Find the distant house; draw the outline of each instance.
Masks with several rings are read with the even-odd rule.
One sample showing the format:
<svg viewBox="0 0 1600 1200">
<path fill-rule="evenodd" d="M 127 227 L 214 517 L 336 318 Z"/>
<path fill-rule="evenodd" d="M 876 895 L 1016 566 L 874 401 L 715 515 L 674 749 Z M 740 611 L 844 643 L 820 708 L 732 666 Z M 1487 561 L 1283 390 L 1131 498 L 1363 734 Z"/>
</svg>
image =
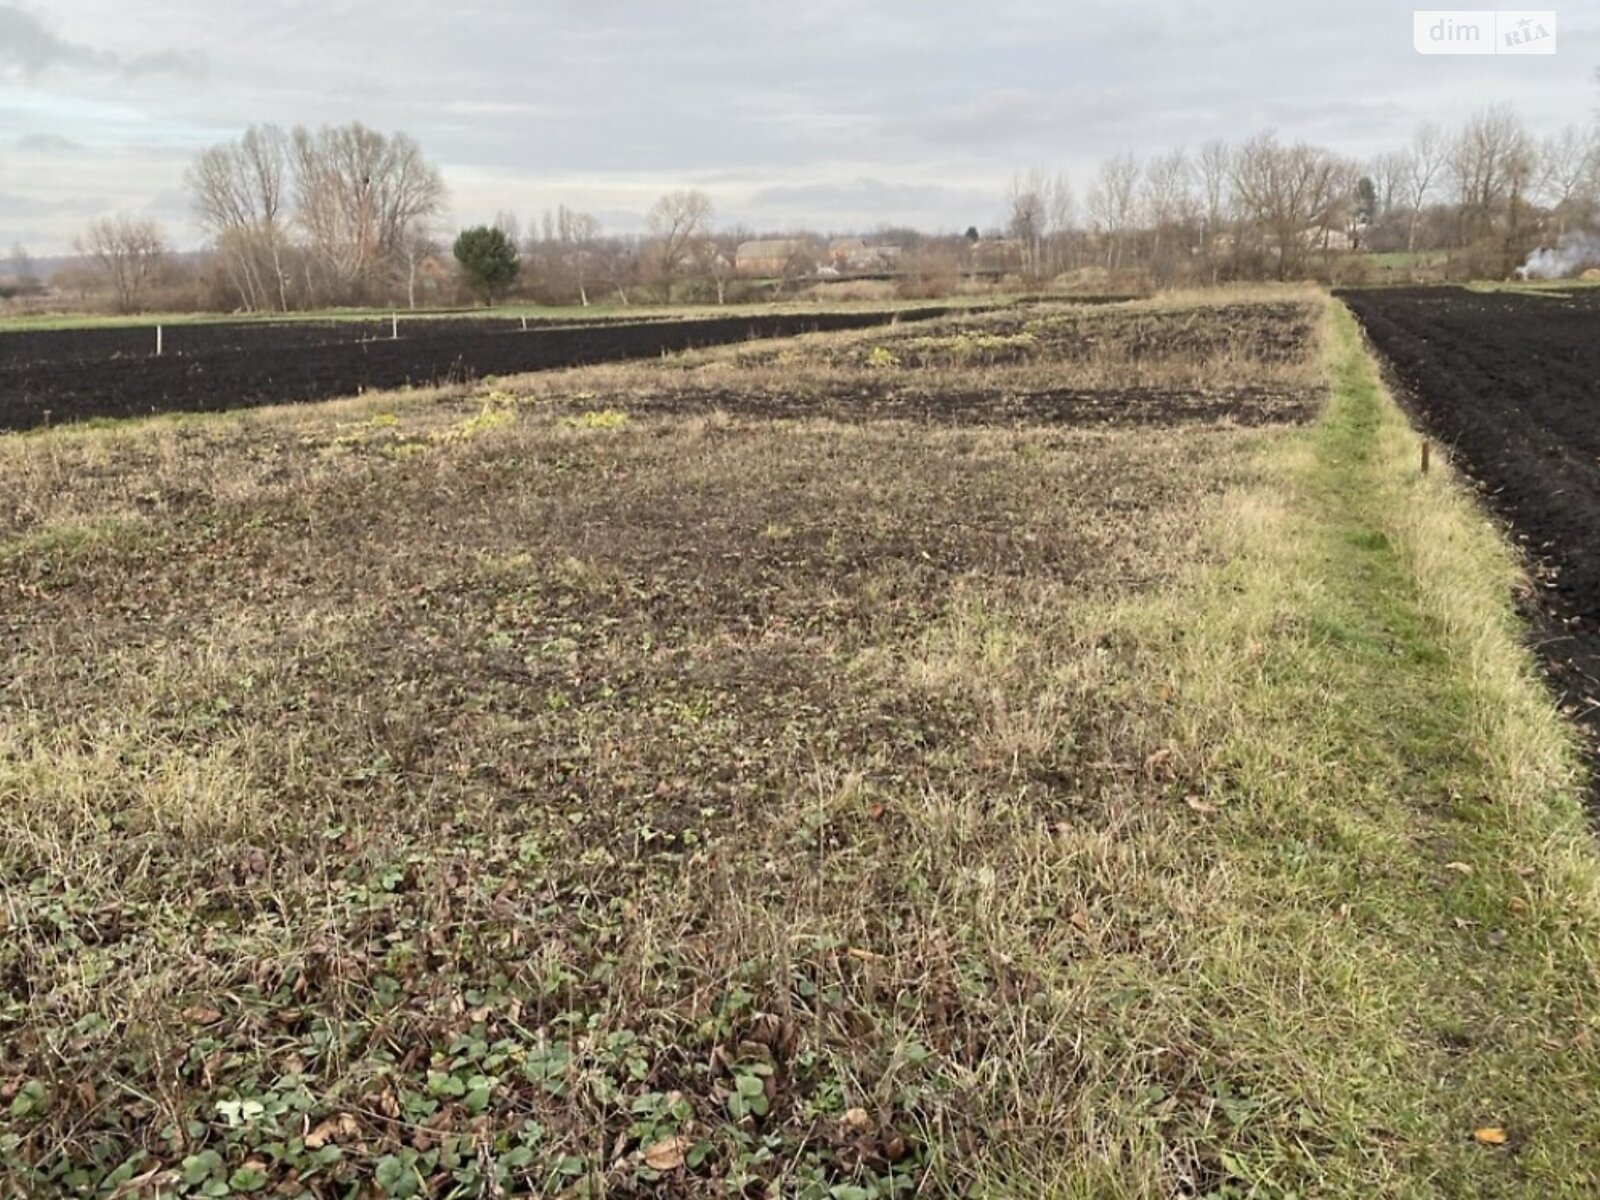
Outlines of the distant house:
<svg viewBox="0 0 1600 1200">
<path fill-rule="evenodd" d="M 1012 238 L 991 238 L 967 241 L 967 266 L 969 270 L 983 273 L 996 274 L 1019 271 L 1023 266 L 1026 247 L 1020 240 Z"/>
<path fill-rule="evenodd" d="M 867 255 L 867 246 L 862 238 L 843 238 L 831 240 L 828 249 L 828 259 L 833 266 L 842 272 L 857 269 L 856 264 Z"/>
<path fill-rule="evenodd" d="M 746 242 L 738 246 L 735 259 L 736 270 L 742 275 L 779 275 L 791 272 L 797 263 L 804 262 L 808 269 L 814 262 L 814 247 L 806 239 L 776 239 Z"/>
<path fill-rule="evenodd" d="M 832 240 L 828 248 L 828 260 L 841 273 L 866 274 L 888 272 L 898 269 L 902 252 L 900 247 L 889 245 L 870 245 L 862 238 L 841 238 Z"/>
<path fill-rule="evenodd" d="M 1347 252 L 1359 249 L 1359 235 L 1342 229 L 1319 227 L 1306 228 L 1300 235 L 1302 244 L 1311 249 L 1343 252 Z"/>
</svg>

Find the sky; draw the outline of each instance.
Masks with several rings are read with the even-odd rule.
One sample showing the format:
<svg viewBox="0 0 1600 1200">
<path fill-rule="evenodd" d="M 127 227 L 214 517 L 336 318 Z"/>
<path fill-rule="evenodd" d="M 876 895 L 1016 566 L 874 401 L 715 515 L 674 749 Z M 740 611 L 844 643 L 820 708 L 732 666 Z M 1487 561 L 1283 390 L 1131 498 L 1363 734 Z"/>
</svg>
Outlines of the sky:
<svg viewBox="0 0 1600 1200">
<path fill-rule="evenodd" d="M 1033 166 L 1068 172 L 1081 198 L 1099 159 L 1126 151 L 1144 155 L 1269 129 L 1361 158 L 1404 143 L 1422 120 L 1453 126 L 1487 103 L 1510 101 L 1538 135 L 1594 118 L 1600 103 L 1600 0 L 1559 7 L 1555 56 L 1419 56 L 1412 44 L 1412 7 L 1376 0 L 1309 6 L 1241 0 L 1132 0 L 1089 6 L 1062 0 L 521 0 L 0 0 L 0 254 L 19 240 L 37 257 L 63 253 L 87 221 L 116 212 L 159 219 L 179 247 L 199 244 L 182 183 L 194 153 L 258 123 L 364 124 L 410 134 L 442 169 L 451 193 L 451 225 L 479 224 L 505 209 L 528 221 L 559 202 L 594 212 L 612 232 L 634 232 L 661 192 L 695 186 L 712 195 L 720 226 L 864 231 L 903 223 L 934 231 L 998 224 L 1012 173 Z"/>
</svg>

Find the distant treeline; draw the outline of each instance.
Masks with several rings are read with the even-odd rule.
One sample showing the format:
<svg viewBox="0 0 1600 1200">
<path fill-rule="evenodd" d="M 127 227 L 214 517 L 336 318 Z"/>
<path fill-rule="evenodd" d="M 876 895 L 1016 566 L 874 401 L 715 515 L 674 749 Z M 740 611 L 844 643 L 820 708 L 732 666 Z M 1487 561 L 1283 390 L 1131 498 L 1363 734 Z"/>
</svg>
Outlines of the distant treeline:
<svg viewBox="0 0 1600 1200">
<path fill-rule="evenodd" d="M 1424 124 L 1407 145 L 1362 162 L 1268 132 L 1237 142 L 1217 140 L 1144 159 L 1126 153 L 1103 161 L 1080 195 L 1065 173 L 1019 172 L 1005 194 L 1003 225 L 937 237 L 909 229 L 879 231 L 867 239 L 827 239 L 801 229 L 758 240 L 750 230 L 717 227 L 712 197 L 689 189 L 660 197 L 642 235 L 609 234 L 595 216 L 562 205 L 527 223 L 505 212 L 496 220 L 521 257 L 511 298 L 554 304 L 686 300 L 707 302 L 789 295 L 799 286 L 871 275 L 906 295 L 937 296 L 976 279 L 1035 287 L 1058 281 L 1136 286 L 1315 277 L 1348 281 L 1372 269 L 1373 254 L 1454 277 L 1508 276 L 1542 246 L 1565 249 L 1532 259 L 1535 270 L 1581 270 L 1600 241 L 1588 233 L 1600 211 L 1600 135 L 1592 123 L 1537 140 L 1511 107 L 1483 109 L 1454 131 Z M 208 253 L 174 257 L 167 233 L 153 222 L 118 216 L 95 221 L 78 240 L 79 261 L 51 277 L 57 302 L 131 310 L 153 307 L 271 312 L 360 304 L 411 307 L 471 301 L 451 253 L 443 176 L 411 138 L 352 125 L 314 130 L 260 126 L 196 156 L 185 181 Z M 0 297 L 37 295 L 43 284 L 20 245 L 0 275 Z M 877 267 L 858 270 L 863 248 Z"/>
</svg>

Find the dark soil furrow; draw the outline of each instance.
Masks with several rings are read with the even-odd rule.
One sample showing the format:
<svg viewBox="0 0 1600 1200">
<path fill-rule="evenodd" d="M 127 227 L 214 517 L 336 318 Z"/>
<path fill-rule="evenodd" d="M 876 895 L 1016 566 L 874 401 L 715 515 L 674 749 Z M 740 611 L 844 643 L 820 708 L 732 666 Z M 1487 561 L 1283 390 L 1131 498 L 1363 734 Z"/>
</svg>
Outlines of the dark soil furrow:
<svg viewBox="0 0 1600 1200">
<path fill-rule="evenodd" d="M 1600 526 L 1600 291 L 1555 298 L 1506 293 L 1473 293 L 1456 288 L 1352 292 L 1343 297 L 1392 367 L 1406 400 L 1428 432 L 1447 444 L 1530 553 L 1540 586 L 1536 605 L 1542 629 L 1540 651 L 1566 708 L 1600 738 L 1600 548 L 1594 537 Z"/>
<path fill-rule="evenodd" d="M 0 372 L 0 430 L 18 430 L 93 418 L 125 418 L 167 412 L 213 411 L 320 400 L 371 390 L 426 385 L 639 358 L 760 338 L 792 337 L 804 333 L 856 329 L 943 316 L 947 309 L 924 309 L 907 312 L 784 314 L 529 331 L 459 332 L 455 329 L 397 340 L 213 350 L 132 360 L 32 362 Z"/>
</svg>

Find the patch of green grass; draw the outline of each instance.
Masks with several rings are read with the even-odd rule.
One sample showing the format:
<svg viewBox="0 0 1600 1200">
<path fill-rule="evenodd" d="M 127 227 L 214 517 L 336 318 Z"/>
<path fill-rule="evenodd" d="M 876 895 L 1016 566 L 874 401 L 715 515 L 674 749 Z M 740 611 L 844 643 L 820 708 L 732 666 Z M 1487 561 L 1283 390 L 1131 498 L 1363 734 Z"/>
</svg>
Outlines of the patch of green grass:
<svg viewBox="0 0 1600 1200">
<path fill-rule="evenodd" d="M 1444 265 L 1450 256 L 1445 251 L 1391 251 L 1365 254 L 1365 260 L 1374 266 L 1386 270 L 1408 270 L 1433 267 Z"/>
<path fill-rule="evenodd" d="M 573 428 L 592 430 L 618 430 L 629 424 L 629 416 L 625 411 L 609 409 L 587 411 L 572 417 L 564 418 L 564 423 Z"/>
<path fill-rule="evenodd" d="M 1191 709 L 1189 744 L 1219 815 L 1217 854 L 1245 883 L 1239 911 L 1248 952 L 1205 971 L 1230 1041 L 1261 1046 L 1244 1073 L 1250 1094 L 1287 1106 L 1317 1097 L 1297 1156 L 1278 1133 L 1231 1151 L 1238 1194 L 1585 1196 L 1600 1185 L 1600 1169 L 1589 1150 L 1600 1136 L 1600 1058 L 1594 1038 L 1600 991 L 1592 964 L 1600 960 L 1599 860 L 1581 809 L 1571 742 L 1522 649 L 1509 595 L 1516 568 L 1453 479 L 1417 474 L 1414 437 L 1381 384 L 1347 312 L 1335 310 L 1329 335 L 1333 393 L 1327 414 L 1301 446 L 1280 452 L 1281 498 L 1247 508 L 1215 598 L 1194 615 L 1173 685 Z M 1510 1149 L 1477 1143 L 1475 1129 L 1507 1129 Z M 1268 982 L 1286 968 L 1296 981 L 1293 997 Z"/>
<path fill-rule="evenodd" d="M 403 335 L 407 321 L 447 319 L 513 319 L 579 321 L 621 321 L 727 317 L 792 313 L 895 311 L 935 306 L 976 310 L 1010 302 L 1012 297 L 973 296 L 934 301 L 889 299 L 864 301 L 824 299 L 723 305 L 701 304 L 621 304 L 610 298 L 585 307 L 511 303 L 489 308 L 335 308 L 264 314 L 212 313 L 151 313 L 129 314 L 61 313 L 0 315 L 0 333 L 30 331 L 143 327 L 228 323 L 278 324 L 388 321 L 398 315 Z"/>
<path fill-rule="evenodd" d="M 1585 290 L 1600 287 L 1600 280 L 1569 279 L 1541 280 L 1476 281 L 1466 284 L 1468 290 L 1484 293 L 1504 292 L 1553 299 L 1569 299 L 1575 291 Z"/>
</svg>

